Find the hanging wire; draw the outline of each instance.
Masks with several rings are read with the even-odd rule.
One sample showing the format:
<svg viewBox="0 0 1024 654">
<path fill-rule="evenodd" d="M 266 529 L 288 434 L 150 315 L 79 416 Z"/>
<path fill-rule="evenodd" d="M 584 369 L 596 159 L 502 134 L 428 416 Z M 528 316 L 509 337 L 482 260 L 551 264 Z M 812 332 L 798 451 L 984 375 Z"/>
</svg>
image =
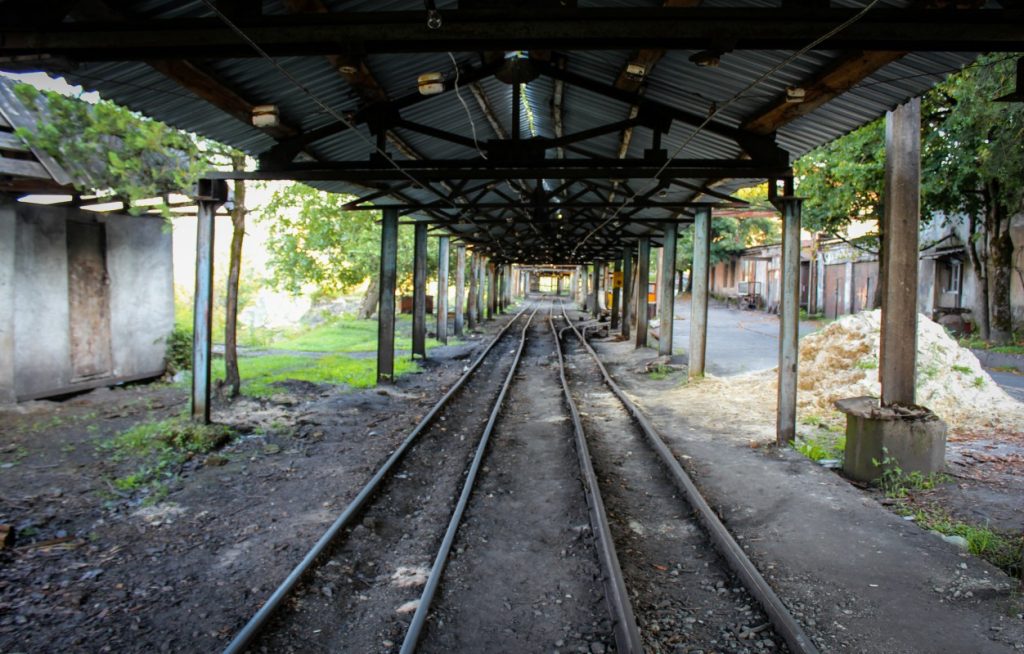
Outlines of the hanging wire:
<svg viewBox="0 0 1024 654">
<path fill-rule="evenodd" d="M 474 144 L 478 152 L 483 159 L 487 161 L 487 156 L 481 148 L 478 140 L 475 122 L 469 107 L 461 95 L 461 90 L 459 85 L 460 75 L 460 69 L 453 54 L 448 51 L 448 55 L 451 60 L 455 71 L 454 90 L 458 99 L 465 111 L 470 125 Z"/>
</svg>

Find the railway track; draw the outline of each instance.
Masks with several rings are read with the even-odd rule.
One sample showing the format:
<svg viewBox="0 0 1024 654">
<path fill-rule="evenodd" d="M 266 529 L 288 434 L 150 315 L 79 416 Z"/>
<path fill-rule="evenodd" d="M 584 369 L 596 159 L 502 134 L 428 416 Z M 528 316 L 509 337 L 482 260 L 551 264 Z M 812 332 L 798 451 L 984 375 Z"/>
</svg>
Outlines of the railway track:
<svg viewBox="0 0 1024 654">
<path fill-rule="evenodd" d="M 224 652 L 265 651 L 451 652 L 508 651 L 664 652 L 702 645 L 718 651 L 773 651 L 784 642 L 793 653 L 816 651 L 697 491 L 648 420 L 618 388 L 563 307 L 557 317 L 548 303 L 546 320 L 534 320 L 542 306 L 535 303 L 512 318 L 464 375 L 422 420 Z"/>
<path fill-rule="evenodd" d="M 567 326 L 557 332 L 560 343 L 564 334 L 571 335 L 562 380 L 578 439 L 589 441 L 588 448 L 608 510 L 620 561 L 643 639 L 642 651 L 655 652 L 677 651 L 681 644 L 706 645 L 717 651 L 752 651 L 775 650 L 783 642 L 792 653 L 817 653 L 817 649 L 712 510 L 651 422 L 616 384 L 579 328 L 562 306 L 562 317 Z"/>
<path fill-rule="evenodd" d="M 321 651 L 390 651 L 405 638 L 408 615 L 415 605 L 438 544 L 442 541 L 468 466 L 473 465 L 477 445 L 489 422 L 490 408 L 508 385 L 504 381 L 515 364 L 504 354 L 520 345 L 537 308 L 528 306 L 510 319 L 468 369 L 421 420 L 223 651 L 228 654 L 250 651 L 296 652 Z"/>
</svg>

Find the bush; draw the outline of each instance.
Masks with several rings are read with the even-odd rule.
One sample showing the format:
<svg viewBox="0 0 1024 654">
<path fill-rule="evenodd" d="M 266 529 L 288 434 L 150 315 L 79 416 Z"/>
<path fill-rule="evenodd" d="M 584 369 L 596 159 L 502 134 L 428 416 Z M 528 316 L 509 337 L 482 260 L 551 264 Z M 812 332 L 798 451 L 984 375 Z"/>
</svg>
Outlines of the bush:
<svg viewBox="0 0 1024 654">
<path fill-rule="evenodd" d="M 167 365 L 167 373 L 172 375 L 180 371 L 191 369 L 193 333 L 191 327 L 185 327 L 176 324 L 167 339 L 166 361 Z"/>
</svg>

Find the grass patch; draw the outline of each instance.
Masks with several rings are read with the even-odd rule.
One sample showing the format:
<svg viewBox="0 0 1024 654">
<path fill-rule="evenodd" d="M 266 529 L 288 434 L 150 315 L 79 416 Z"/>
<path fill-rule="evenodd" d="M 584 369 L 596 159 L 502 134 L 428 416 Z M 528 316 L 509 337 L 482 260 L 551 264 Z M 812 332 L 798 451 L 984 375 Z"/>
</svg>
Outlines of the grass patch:
<svg viewBox="0 0 1024 654">
<path fill-rule="evenodd" d="M 658 364 L 648 372 L 648 378 L 652 380 L 658 381 L 666 379 L 672 373 L 672 368 L 662 364 Z"/>
<path fill-rule="evenodd" d="M 858 360 L 855 365 L 856 368 L 864 370 L 870 370 L 877 369 L 879 364 L 877 359 L 874 357 L 865 357 L 865 358 Z"/>
<path fill-rule="evenodd" d="M 802 454 L 813 461 L 819 461 L 829 459 L 844 459 L 846 439 L 845 433 L 837 433 L 830 431 L 824 431 L 811 436 L 798 436 L 793 443 L 793 447 Z"/>
<path fill-rule="evenodd" d="M 997 532 L 986 526 L 974 525 L 954 519 L 945 511 L 936 507 L 926 507 L 904 512 L 908 515 L 913 515 L 915 522 L 924 529 L 932 530 L 947 536 L 961 536 L 967 543 L 967 548 L 970 553 L 983 559 L 1005 571 L 1009 575 L 1020 578 L 1024 575 L 1024 558 L 1024 535 Z"/>
<path fill-rule="evenodd" d="M 140 423 L 114 437 L 100 443 L 99 450 L 115 464 L 128 464 L 131 469 L 128 473 L 108 480 L 112 489 L 131 495 L 143 494 L 145 504 L 153 504 L 163 499 L 168 491 L 167 483 L 175 478 L 182 463 L 198 454 L 204 454 L 219 448 L 229 441 L 234 433 L 225 425 L 199 425 L 182 415 L 161 420 Z"/>
<path fill-rule="evenodd" d="M 984 340 L 976 336 L 967 336 L 959 339 L 959 344 L 963 347 L 974 349 L 988 350 L 999 353 L 1018 355 L 1024 355 L 1024 335 L 1014 332 L 1012 344 L 995 344 Z"/>
<path fill-rule="evenodd" d="M 343 353 L 366 352 L 375 352 L 377 348 L 378 324 L 377 320 L 362 320 L 350 317 L 342 317 L 303 332 L 277 341 L 270 345 L 267 349 L 293 351 Z M 411 332 L 411 316 L 399 316 L 396 322 L 396 331 L 403 334 L 396 337 L 396 348 L 403 348 L 402 342 Z M 426 345 L 428 350 L 443 345 L 435 339 L 427 339 Z"/>
<path fill-rule="evenodd" d="M 971 368 L 967 366 L 957 365 L 953 365 L 952 368 L 953 371 L 963 374 L 969 374 L 972 372 Z"/>
<path fill-rule="evenodd" d="M 354 388 L 367 388 L 376 384 L 376 366 L 374 358 L 355 358 L 344 355 L 335 355 L 320 357 L 289 355 L 269 355 L 257 357 L 243 357 L 239 359 L 239 370 L 242 381 L 241 393 L 254 397 L 267 397 L 281 391 L 272 386 L 276 383 L 292 380 L 332 384 L 345 384 Z M 395 377 L 418 370 L 417 365 L 407 357 L 395 357 Z M 223 359 L 214 362 L 213 379 L 220 381 L 225 376 Z"/>
</svg>

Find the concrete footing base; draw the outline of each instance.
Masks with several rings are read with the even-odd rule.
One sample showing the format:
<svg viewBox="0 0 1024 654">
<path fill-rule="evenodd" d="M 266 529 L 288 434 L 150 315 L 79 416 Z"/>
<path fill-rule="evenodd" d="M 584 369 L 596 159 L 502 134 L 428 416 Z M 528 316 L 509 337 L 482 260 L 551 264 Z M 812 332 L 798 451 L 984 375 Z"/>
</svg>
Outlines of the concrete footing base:
<svg viewBox="0 0 1024 654">
<path fill-rule="evenodd" d="M 886 468 L 898 467 L 905 473 L 917 472 L 928 474 L 942 471 L 944 464 L 947 427 L 933 412 L 923 407 L 881 407 L 876 397 L 857 397 L 836 401 L 836 407 L 847 415 L 847 423 L 844 474 L 851 479 L 869 482 L 878 479 Z"/>
</svg>

